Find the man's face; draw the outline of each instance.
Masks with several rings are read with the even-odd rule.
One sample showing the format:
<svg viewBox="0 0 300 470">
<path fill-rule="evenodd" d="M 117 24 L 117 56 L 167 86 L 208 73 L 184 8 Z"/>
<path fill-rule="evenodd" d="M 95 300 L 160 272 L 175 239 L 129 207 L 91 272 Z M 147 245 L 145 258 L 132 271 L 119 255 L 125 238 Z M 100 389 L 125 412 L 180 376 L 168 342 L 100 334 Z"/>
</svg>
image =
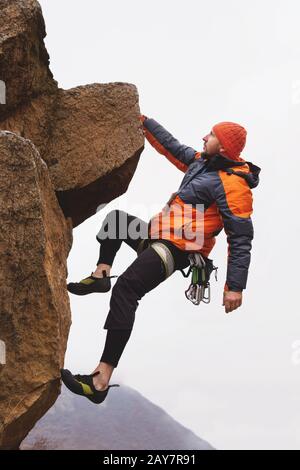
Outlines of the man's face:
<svg viewBox="0 0 300 470">
<path fill-rule="evenodd" d="M 218 139 L 212 130 L 210 133 L 203 138 L 204 144 L 203 150 L 209 155 L 213 155 L 219 153 L 223 150 L 221 145 Z"/>
</svg>

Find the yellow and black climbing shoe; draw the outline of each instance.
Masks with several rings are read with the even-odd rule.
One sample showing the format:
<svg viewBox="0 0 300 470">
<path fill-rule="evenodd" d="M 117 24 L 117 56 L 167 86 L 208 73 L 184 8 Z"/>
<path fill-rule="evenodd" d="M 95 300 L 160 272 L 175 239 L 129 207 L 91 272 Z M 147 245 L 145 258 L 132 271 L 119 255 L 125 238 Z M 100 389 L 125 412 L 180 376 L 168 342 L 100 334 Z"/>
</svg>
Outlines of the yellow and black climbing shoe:
<svg viewBox="0 0 300 470">
<path fill-rule="evenodd" d="M 81 374 L 73 375 L 68 369 L 61 369 L 61 377 L 63 382 L 67 388 L 75 394 L 83 396 L 87 398 L 94 403 L 99 404 L 103 402 L 108 394 L 109 388 L 116 387 L 120 386 L 116 384 L 112 385 L 109 385 L 107 389 L 102 391 L 97 391 L 93 384 L 93 377 L 99 374 L 99 372 L 89 375 L 79 375 Z"/>
<path fill-rule="evenodd" d="M 68 291 L 74 294 L 79 295 L 84 295 L 92 293 L 103 293 L 108 292 L 111 288 L 111 283 L 110 279 L 118 276 L 107 276 L 106 271 L 102 271 L 104 277 L 100 278 L 94 277 L 92 274 L 86 278 L 82 279 L 79 283 L 71 283 L 67 284 Z"/>
</svg>

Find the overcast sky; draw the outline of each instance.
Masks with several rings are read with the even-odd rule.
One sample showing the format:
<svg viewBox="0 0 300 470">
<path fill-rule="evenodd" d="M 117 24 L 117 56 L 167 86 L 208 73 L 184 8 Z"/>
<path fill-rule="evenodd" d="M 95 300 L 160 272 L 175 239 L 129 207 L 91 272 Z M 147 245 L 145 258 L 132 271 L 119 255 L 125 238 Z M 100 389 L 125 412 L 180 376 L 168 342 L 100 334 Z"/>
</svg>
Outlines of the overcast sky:
<svg viewBox="0 0 300 470">
<path fill-rule="evenodd" d="M 299 251 L 298 247 L 299 223 L 299 183 L 300 63 L 300 3 L 296 0 L 271 0 L 244 2 L 236 0 L 185 1 L 171 0 L 144 2 L 133 0 L 102 1 L 98 0 L 41 0 L 47 31 L 46 43 L 51 59 L 51 69 L 60 87 L 66 89 L 90 83 L 133 82 L 139 90 L 141 112 L 157 120 L 182 142 L 202 150 L 202 139 L 215 123 L 224 120 L 238 121 L 248 129 L 248 140 L 243 157 L 262 168 L 260 186 L 253 190 L 254 206 L 253 222 L 255 233 L 250 270 L 242 308 L 226 316 L 222 304 L 222 293 L 225 280 L 227 247 L 225 233 L 221 233 L 210 256 L 219 268 L 219 282 L 212 281 L 212 302 L 208 305 L 194 306 L 185 299 L 184 291 L 189 285 L 179 271 L 140 301 L 134 331 L 112 380 L 131 386 L 162 407 L 176 419 L 219 449 L 260 448 L 300 448 L 300 392 Z M 147 143 L 128 192 L 74 230 L 74 242 L 68 261 L 69 281 L 78 281 L 95 270 L 99 247 L 95 237 L 106 214 L 117 207 L 146 219 L 165 204 L 172 192 L 177 190 L 183 175 Z M 105 338 L 103 326 L 108 310 L 110 294 L 81 297 L 71 296 L 72 323 L 65 365 L 74 372 L 91 373 L 100 358 Z M 124 245 L 116 258 L 112 274 L 120 274 L 135 258 L 136 254 Z"/>
</svg>

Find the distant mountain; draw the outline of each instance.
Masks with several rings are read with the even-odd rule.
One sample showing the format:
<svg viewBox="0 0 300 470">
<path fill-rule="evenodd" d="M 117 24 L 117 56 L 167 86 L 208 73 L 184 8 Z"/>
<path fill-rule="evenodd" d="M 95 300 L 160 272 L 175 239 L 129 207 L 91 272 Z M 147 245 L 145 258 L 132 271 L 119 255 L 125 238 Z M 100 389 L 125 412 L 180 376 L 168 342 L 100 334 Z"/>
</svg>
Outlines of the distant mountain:
<svg viewBox="0 0 300 470">
<path fill-rule="evenodd" d="M 125 386 L 118 388 L 111 388 L 105 401 L 100 405 L 95 405 L 82 397 L 74 395 L 64 387 L 56 403 L 36 425 L 21 444 L 21 450 L 35 449 L 52 450 L 79 450 L 138 450 L 142 449 L 151 450 L 214 450 L 209 444 L 198 437 L 191 431 L 181 425 L 160 408 L 152 403 L 137 392 Z"/>
</svg>

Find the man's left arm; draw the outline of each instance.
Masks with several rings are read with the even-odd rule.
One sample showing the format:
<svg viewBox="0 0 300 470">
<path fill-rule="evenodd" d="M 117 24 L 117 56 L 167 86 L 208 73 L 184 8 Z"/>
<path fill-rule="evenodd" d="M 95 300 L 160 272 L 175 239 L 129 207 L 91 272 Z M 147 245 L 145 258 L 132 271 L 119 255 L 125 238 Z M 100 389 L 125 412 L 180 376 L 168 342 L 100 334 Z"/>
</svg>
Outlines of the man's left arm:
<svg viewBox="0 0 300 470">
<path fill-rule="evenodd" d="M 224 229 L 227 236 L 228 248 L 227 276 L 224 288 L 223 301 L 226 313 L 230 312 L 241 306 L 242 302 L 242 292 L 246 287 L 251 257 L 252 240 L 254 235 L 253 226 L 251 218 L 252 211 L 252 192 L 244 179 L 234 175 L 227 175 L 221 171 L 220 182 L 216 190 L 215 199 L 224 224 Z"/>
<path fill-rule="evenodd" d="M 201 156 L 201 153 L 196 151 L 196 150 L 179 142 L 176 138 L 154 119 L 141 115 L 140 119 L 142 123 L 144 135 L 149 142 L 159 153 L 163 155 L 173 164 L 179 169 L 185 173 L 188 169 L 189 165 Z"/>
</svg>

